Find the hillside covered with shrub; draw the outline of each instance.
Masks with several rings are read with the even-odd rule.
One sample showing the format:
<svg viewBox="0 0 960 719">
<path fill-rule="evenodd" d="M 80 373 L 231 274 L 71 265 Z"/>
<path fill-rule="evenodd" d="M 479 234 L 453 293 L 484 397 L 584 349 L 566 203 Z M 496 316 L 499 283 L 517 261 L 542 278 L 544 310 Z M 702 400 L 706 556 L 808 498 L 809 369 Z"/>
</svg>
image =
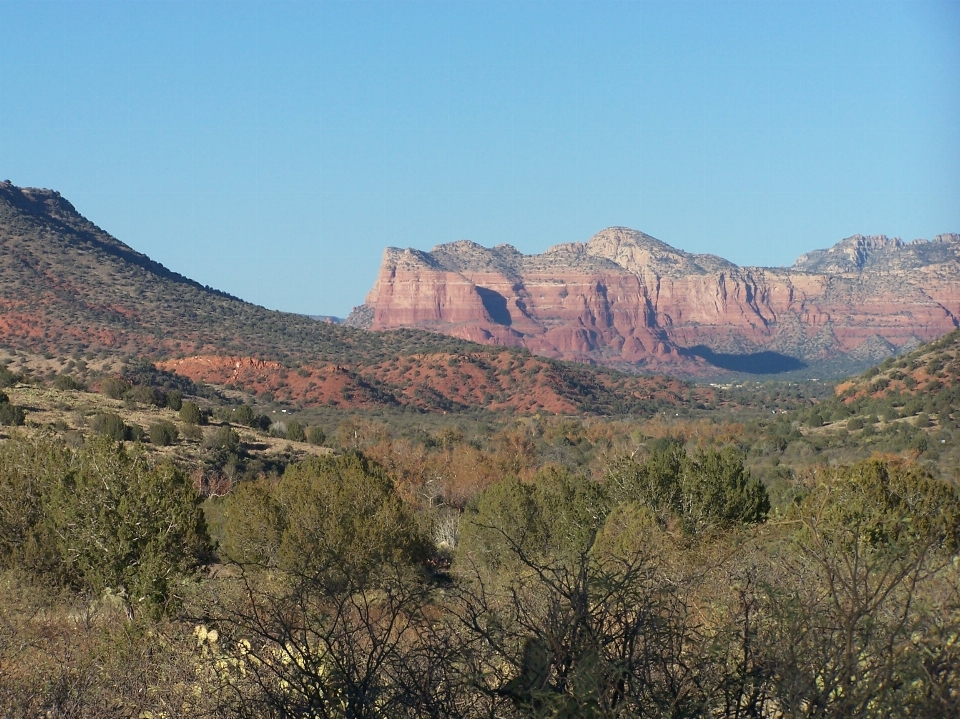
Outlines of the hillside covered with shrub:
<svg viewBox="0 0 960 719">
<path fill-rule="evenodd" d="M 656 411 L 658 407 L 687 403 L 687 387 L 676 381 L 653 380 L 589 366 L 535 357 L 528 352 L 480 345 L 424 331 L 370 332 L 262 308 L 189 280 L 130 248 L 83 217 L 59 193 L 0 183 L 0 346 L 34 355 L 83 359 L 84 363 L 113 361 L 124 356 L 166 360 L 165 366 L 197 380 L 214 381 L 284 398 L 298 405 L 324 404 L 348 407 L 402 406 L 443 411 L 492 406 L 524 411 L 615 413 Z"/>
<path fill-rule="evenodd" d="M 322 405 L 293 412 L 253 394 L 199 383 L 139 361 L 85 385 L 85 374 L 0 373 L 8 403 L 23 415 L 0 429 L 0 713 L 73 717 L 154 716 L 245 717 L 747 717 L 940 717 L 960 710 L 960 597 L 957 552 L 960 545 L 960 432 L 953 402 L 957 337 L 953 334 L 834 388 L 816 383 L 748 383 L 714 388 L 716 405 L 621 416 L 406 411 L 402 408 L 348 409 Z"/>
</svg>

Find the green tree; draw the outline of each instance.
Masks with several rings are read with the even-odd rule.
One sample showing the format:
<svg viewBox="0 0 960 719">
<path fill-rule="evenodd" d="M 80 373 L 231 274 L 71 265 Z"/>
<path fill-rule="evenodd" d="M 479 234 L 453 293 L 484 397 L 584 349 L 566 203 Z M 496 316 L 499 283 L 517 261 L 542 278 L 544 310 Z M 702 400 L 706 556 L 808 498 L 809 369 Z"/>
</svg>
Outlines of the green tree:
<svg viewBox="0 0 960 719">
<path fill-rule="evenodd" d="M 173 598 L 176 579 L 191 572 L 208 550 L 207 532 L 200 504 L 201 498 L 192 487 L 189 478 L 171 463 L 151 466 L 141 454 L 131 455 L 121 446 L 103 438 L 92 442 L 73 455 L 68 471 L 56 477 L 45 503 L 46 520 L 56 538 L 58 552 L 69 578 L 74 585 L 98 595 L 108 588 L 116 592 L 126 592 L 133 606 L 143 606 L 158 612 Z"/>
</svg>

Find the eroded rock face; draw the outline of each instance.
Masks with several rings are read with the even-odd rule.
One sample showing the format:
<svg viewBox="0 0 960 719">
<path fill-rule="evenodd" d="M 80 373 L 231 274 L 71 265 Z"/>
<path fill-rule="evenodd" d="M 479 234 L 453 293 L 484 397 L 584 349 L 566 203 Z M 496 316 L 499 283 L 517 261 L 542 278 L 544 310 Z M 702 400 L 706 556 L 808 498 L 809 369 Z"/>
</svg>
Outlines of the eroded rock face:
<svg viewBox="0 0 960 719">
<path fill-rule="evenodd" d="M 707 347 L 711 352 L 735 355 L 773 352 L 808 361 L 894 349 L 934 338 L 956 327 L 960 316 L 960 235 L 941 235 L 930 241 L 905 242 L 884 236 L 847 238 L 833 247 L 805 254 L 790 268 L 740 267 L 717 256 L 686 253 L 638 231 L 609 227 L 586 242 L 558 245 L 539 255 L 524 255 L 507 244 L 488 249 L 467 241 L 444 244 L 429 251 L 386 249 L 379 276 L 364 305 L 371 329 L 418 327 L 490 344 L 522 346 L 543 355 L 633 368 L 695 371 L 704 364 L 692 364 L 690 348 Z"/>
</svg>

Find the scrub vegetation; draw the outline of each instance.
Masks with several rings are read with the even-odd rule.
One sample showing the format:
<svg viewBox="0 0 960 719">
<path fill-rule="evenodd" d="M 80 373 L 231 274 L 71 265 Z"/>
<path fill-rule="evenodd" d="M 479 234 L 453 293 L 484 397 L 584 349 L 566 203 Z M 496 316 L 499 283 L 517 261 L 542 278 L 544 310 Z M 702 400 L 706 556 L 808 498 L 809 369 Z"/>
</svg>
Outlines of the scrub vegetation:
<svg viewBox="0 0 960 719">
<path fill-rule="evenodd" d="M 0 432 L 0 716 L 117 717 L 943 717 L 960 713 L 960 426 L 958 332 L 833 387 L 817 382 L 715 386 L 708 401 L 629 414 L 419 412 L 387 407 L 374 410 L 301 409 L 222 386 L 201 385 L 145 363 L 127 362 L 110 377 L 6 370 L 3 406 L 18 407 L 20 419 Z"/>
</svg>

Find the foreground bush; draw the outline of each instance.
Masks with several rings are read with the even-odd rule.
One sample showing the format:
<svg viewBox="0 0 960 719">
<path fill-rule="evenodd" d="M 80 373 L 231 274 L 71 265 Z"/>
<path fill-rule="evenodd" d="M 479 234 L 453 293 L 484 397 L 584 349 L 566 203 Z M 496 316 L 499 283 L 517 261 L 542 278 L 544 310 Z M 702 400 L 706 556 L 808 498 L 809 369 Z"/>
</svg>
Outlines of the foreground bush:
<svg viewBox="0 0 960 719">
<path fill-rule="evenodd" d="M 355 453 L 310 459 L 288 467 L 279 482 L 264 480 L 243 484 L 224 501 L 221 548 L 223 555 L 237 562 L 279 567 L 296 573 L 342 581 L 347 574 L 357 576 L 372 572 L 382 562 L 416 564 L 428 556 L 430 547 L 414 514 L 399 498 L 390 479 L 381 468 Z"/>
<path fill-rule="evenodd" d="M 22 407 L 10 403 L 8 396 L 0 390 L 0 426 L 22 426 L 25 421 L 25 413 Z"/>
<path fill-rule="evenodd" d="M 129 610 L 140 567 L 158 567 L 156 557 L 184 557 L 167 575 L 178 578 L 191 567 L 188 536 L 154 554 L 196 500 L 172 468 L 150 466 L 105 440 L 76 453 L 55 442 L 15 440 L 0 447 L 0 556 L 8 568 L 0 579 L 24 574 L 0 598 L 0 714 L 82 716 L 176 716 L 487 719 L 837 718 L 902 719 L 960 716 L 960 574 L 956 538 L 960 494 L 954 485 L 935 480 L 912 464 L 879 459 L 807 474 L 786 517 L 759 523 L 749 481 L 733 456 L 692 460 L 670 448 L 601 483 L 563 469 L 547 468 L 525 482 L 510 478 L 489 486 L 465 513 L 463 539 L 449 571 L 423 572 L 433 559 L 415 514 L 401 501 L 384 469 L 355 453 L 291 465 L 281 480 L 244 482 L 225 498 L 212 503 L 225 566 L 205 581 L 184 586 L 188 624 Z M 52 578 L 97 596 L 93 603 L 70 591 L 50 602 L 37 602 Z M 711 510 L 705 525 L 696 506 L 718 486 L 732 499 Z M 704 490 L 683 487 L 696 471 L 708 475 Z M 152 538 L 141 550 L 125 552 L 144 532 Z M 134 507 L 149 507 L 161 524 Z"/>
<path fill-rule="evenodd" d="M 199 498 L 186 475 L 168 462 L 153 466 L 140 454 L 132 454 L 108 439 L 90 440 L 81 450 L 71 451 L 54 439 L 15 439 L 0 445 L 0 566 L 26 568 L 40 576 L 96 596 L 108 589 L 114 594 L 128 597 L 132 607 L 153 612 L 161 611 L 174 598 L 177 579 L 190 574 L 209 549 Z"/>
</svg>

